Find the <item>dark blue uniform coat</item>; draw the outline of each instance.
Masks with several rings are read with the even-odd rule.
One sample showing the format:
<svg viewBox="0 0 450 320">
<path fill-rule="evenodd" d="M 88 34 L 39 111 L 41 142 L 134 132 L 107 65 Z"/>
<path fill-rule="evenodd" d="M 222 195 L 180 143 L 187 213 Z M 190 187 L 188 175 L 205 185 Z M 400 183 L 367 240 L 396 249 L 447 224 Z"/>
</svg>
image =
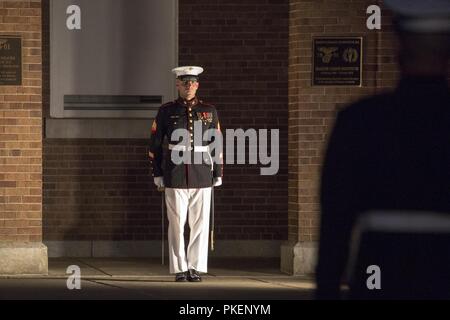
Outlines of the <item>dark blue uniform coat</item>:
<svg viewBox="0 0 450 320">
<path fill-rule="evenodd" d="M 200 188 L 211 187 L 213 183 L 213 178 L 222 177 L 222 165 L 221 161 L 214 161 L 211 165 L 211 159 L 205 151 L 202 155 L 202 163 L 194 164 L 194 146 L 208 146 L 214 139 L 203 141 L 203 134 L 209 129 L 213 129 L 220 133 L 220 126 L 216 108 L 209 104 L 204 103 L 196 98 L 190 101 L 186 101 L 180 98 L 179 99 L 165 104 L 160 107 L 152 126 L 152 131 L 149 148 L 152 167 L 154 177 L 158 177 L 163 176 L 165 186 L 171 188 Z M 175 130 L 180 128 L 188 130 L 191 139 L 189 144 L 192 150 L 180 151 L 174 151 L 163 148 L 164 140 L 166 138 L 169 145 L 177 145 L 181 140 L 172 140 L 172 134 Z M 177 164 L 172 161 L 171 152 L 179 152 L 181 157 L 183 152 L 191 152 L 191 164 Z M 202 141 L 193 141 L 196 133 L 194 123 L 200 120 L 202 130 L 201 135 Z M 214 152 L 210 155 L 215 156 Z"/>
</svg>

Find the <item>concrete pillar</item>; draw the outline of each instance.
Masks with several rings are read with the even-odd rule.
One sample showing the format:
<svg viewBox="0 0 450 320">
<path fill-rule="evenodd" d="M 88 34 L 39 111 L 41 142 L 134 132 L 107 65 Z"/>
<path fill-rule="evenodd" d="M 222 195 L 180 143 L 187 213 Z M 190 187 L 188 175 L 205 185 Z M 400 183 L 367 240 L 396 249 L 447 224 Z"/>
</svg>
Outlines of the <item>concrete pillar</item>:
<svg viewBox="0 0 450 320">
<path fill-rule="evenodd" d="M 297 275 L 306 275 L 313 274 L 315 270 L 317 254 L 317 242 L 285 242 L 281 247 L 281 271 L 288 274 Z"/>
<path fill-rule="evenodd" d="M 43 244 L 39 242 L 6 242 L 2 241 L 0 244 L 0 275 L 38 275 L 47 274 L 48 270 L 47 247 Z"/>
</svg>

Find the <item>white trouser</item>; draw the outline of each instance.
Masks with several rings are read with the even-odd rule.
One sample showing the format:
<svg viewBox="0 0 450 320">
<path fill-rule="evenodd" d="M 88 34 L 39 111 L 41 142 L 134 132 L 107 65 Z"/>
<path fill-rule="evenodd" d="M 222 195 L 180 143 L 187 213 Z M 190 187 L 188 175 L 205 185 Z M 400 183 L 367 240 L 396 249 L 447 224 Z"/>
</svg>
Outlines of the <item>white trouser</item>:
<svg viewBox="0 0 450 320">
<path fill-rule="evenodd" d="M 192 189 L 165 188 L 165 196 L 167 212 L 169 223 L 168 237 L 169 247 L 170 273 L 177 273 L 186 271 L 189 269 L 194 269 L 200 272 L 207 272 L 209 226 L 209 221 L 211 197 L 211 187 L 206 188 Z M 186 258 L 184 238 L 184 228 L 189 211 L 189 217 L 190 237 Z"/>
</svg>

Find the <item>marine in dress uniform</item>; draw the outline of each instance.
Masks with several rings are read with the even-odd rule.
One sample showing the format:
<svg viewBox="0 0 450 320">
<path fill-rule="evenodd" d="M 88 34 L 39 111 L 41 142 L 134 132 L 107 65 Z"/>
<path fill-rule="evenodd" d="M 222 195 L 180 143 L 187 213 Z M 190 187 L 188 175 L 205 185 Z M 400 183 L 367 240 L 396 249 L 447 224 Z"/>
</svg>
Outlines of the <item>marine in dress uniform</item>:
<svg viewBox="0 0 450 320">
<path fill-rule="evenodd" d="M 322 172 L 321 191 L 321 221 L 318 263 L 316 271 L 317 287 L 317 297 L 321 299 L 338 299 L 340 295 L 340 285 L 349 259 L 352 230 L 361 215 L 367 212 L 382 212 L 392 216 L 394 212 L 405 212 L 410 219 L 421 213 L 437 212 L 446 218 L 450 212 L 450 93 L 447 81 L 446 67 L 450 59 L 450 0 L 385 0 L 384 4 L 394 11 L 396 26 L 400 42 L 400 64 L 402 76 L 395 91 L 366 98 L 349 106 L 338 113 L 334 128 L 329 140 Z M 367 242 L 360 242 L 361 247 L 366 249 L 361 257 L 369 257 L 371 263 L 357 264 L 364 267 L 353 270 L 354 280 L 349 282 L 349 299 L 423 299 L 450 298 L 449 283 L 450 276 L 448 248 L 448 240 L 431 247 L 432 238 L 417 244 L 418 234 L 408 234 L 409 239 L 398 233 L 392 238 L 389 228 L 381 230 L 370 248 L 366 247 Z M 368 286 L 370 273 L 365 269 L 371 264 L 379 266 L 381 273 L 381 290 L 371 290 Z M 415 247 L 396 247 L 406 239 L 408 245 L 414 241 Z M 403 221 L 403 226 L 409 226 L 409 221 Z"/>
<path fill-rule="evenodd" d="M 160 107 L 156 117 L 152 124 L 149 151 L 155 185 L 159 187 L 165 187 L 165 197 L 169 226 L 168 234 L 170 273 L 176 274 L 175 281 L 202 281 L 199 272 L 207 273 L 209 225 L 212 186 L 219 186 L 222 182 L 222 172 L 221 153 L 217 158 L 210 148 L 213 138 L 203 140 L 204 133 L 210 129 L 220 133 L 220 125 L 216 109 L 213 105 L 205 103 L 195 95 L 199 85 L 198 77 L 203 71 L 202 67 L 188 66 L 175 68 L 171 71 L 177 75 L 177 86 L 179 93 L 179 98 Z M 189 221 L 190 233 L 190 238 L 186 254 L 184 239 L 184 228 L 187 219 Z M 178 129 L 183 129 L 187 136 L 187 141 L 181 142 L 179 137 L 173 133 Z M 174 161 L 173 151 L 181 157 L 187 156 L 191 160 L 181 163 Z M 164 138 L 167 138 L 168 150 L 163 149 Z M 193 138 L 198 136 L 202 137 L 201 141 Z"/>
</svg>

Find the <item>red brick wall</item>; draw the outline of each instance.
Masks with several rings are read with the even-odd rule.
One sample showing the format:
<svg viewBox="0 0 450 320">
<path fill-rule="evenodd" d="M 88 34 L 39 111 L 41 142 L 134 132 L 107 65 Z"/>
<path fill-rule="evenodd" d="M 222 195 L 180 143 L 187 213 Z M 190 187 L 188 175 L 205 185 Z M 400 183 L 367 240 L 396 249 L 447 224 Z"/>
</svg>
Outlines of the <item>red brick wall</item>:
<svg viewBox="0 0 450 320">
<path fill-rule="evenodd" d="M 215 105 L 219 112 L 223 129 L 244 128 L 280 128 L 280 170 L 277 176 L 259 176 L 259 166 L 232 165 L 224 167 L 224 185 L 216 190 L 216 234 L 218 239 L 263 240 L 285 240 L 287 232 L 287 164 L 288 72 L 288 1 L 248 0 L 239 1 L 231 0 L 216 2 L 205 0 L 180 0 L 179 5 L 179 65 L 198 64 L 205 68 L 199 93 L 204 100 Z M 160 196 L 149 179 L 145 140 L 86 140 L 44 139 L 44 239 L 49 240 L 145 240 L 160 239 Z M 44 55 L 44 103 L 48 106 L 48 56 Z M 48 54 L 48 29 L 44 29 L 44 49 Z M 44 11 L 44 25 L 48 22 Z"/>
<path fill-rule="evenodd" d="M 44 234 L 45 240 L 143 240 L 160 239 L 160 196 L 149 182 L 148 160 L 146 156 L 146 140 L 126 140 L 114 139 L 108 140 L 88 139 L 80 140 L 46 139 L 44 146 Z"/>
<path fill-rule="evenodd" d="M 362 97 L 395 86 L 398 75 L 397 65 L 394 57 L 396 52 L 395 39 L 390 23 L 390 13 L 382 8 L 382 31 L 368 30 L 366 26 L 367 15 L 366 10 L 369 5 L 377 4 L 381 1 L 369 0 L 325 0 L 321 1 L 294 0 L 290 1 L 290 25 L 289 40 L 290 46 L 289 69 L 289 224 L 289 241 L 318 241 L 319 211 L 318 198 L 319 176 L 323 153 L 329 131 L 333 124 L 337 110 L 345 105 Z M 360 36 L 364 37 L 363 82 L 362 87 L 311 87 L 312 51 L 312 40 L 314 36 Z"/>
<path fill-rule="evenodd" d="M 42 229 L 41 225 L 42 215 L 42 137 L 41 133 L 42 121 L 41 46 L 41 14 L 40 1 L 0 1 L 0 35 L 22 36 L 23 68 L 22 86 L 0 86 L 0 241 L 41 241 L 42 235 Z"/>
</svg>

